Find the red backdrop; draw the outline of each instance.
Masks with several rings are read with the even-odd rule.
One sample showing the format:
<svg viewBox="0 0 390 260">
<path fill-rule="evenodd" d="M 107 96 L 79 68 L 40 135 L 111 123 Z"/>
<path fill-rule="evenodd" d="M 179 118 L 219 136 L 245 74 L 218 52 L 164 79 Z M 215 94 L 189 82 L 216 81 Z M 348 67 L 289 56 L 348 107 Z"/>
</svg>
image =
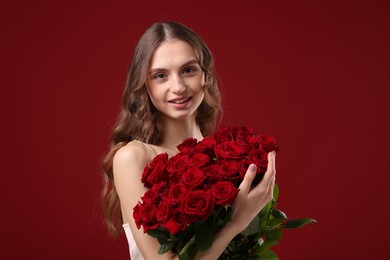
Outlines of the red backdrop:
<svg viewBox="0 0 390 260">
<path fill-rule="evenodd" d="M 116 241 L 107 236 L 101 221 L 98 195 L 101 185 L 98 163 L 108 147 L 108 137 L 120 107 L 120 99 L 133 47 L 144 30 L 155 21 L 176 20 L 189 26 L 203 37 L 213 51 L 225 98 L 225 125 L 252 125 L 256 130 L 276 136 L 281 146 L 281 151 L 277 158 L 278 180 L 281 190 L 279 205 L 291 218 L 314 217 L 319 223 L 294 231 L 285 231 L 280 245 L 274 247 L 281 259 L 383 259 L 387 243 L 389 212 L 386 201 L 389 178 L 385 165 L 388 156 L 389 126 L 384 122 L 389 110 L 389 5 L 387 1 L 343 1 L 318 3 L 297 1 L 259 1 L 255 3 L 227 1 L 211 4 L 206 1 L 160 1 L 155 3 L 122 1 L 99 3 L 95 1 L 25 1 L 1 6 L 1 131 L 2 141 L 1 230 L 0 259 L 23 259 L 28 256 L 38 259 L 128 259 L 127 245 L 123 233 Z"/>
</svg>

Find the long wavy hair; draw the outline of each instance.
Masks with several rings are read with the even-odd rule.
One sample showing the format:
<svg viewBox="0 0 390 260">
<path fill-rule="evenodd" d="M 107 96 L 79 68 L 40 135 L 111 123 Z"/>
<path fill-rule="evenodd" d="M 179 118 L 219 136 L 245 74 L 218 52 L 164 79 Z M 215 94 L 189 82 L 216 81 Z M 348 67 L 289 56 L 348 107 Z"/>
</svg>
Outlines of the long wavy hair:
<svg viewBox="0 0 390 260">
<path fill-rule="evenodd" d="M 149 68 L 151 58 L 156 48 L 164 41 L 174 39 L 185 41 L 192 46 L 198 59 L 201 68 L 205 75 L 204 94 L 204 98 L 196 113 L 196 121 L 199 126 L 201 131 L 204 136 L 211 135 L 215 130 L 216 126 L 220 123 L 221 113 L 221 97 L 214 68 L 214 61 L 211 53 L 208 47 L 202 39 L 194 32 L 182 24 L 175 22 L 154 23 L 143 35 L 135 48 L 126 83 L 122 98 L 122 108 L 118 119 L 111 135 L 111 146 L 109 151 L 102 161 L 103 181 L 103 188 L 101 193 L 101 197 L 104 211 L 105 220 L 110 234 L 117 235 L 120 231 L 123 223 L 119 199 L 114 183 L 113 174 L 113 157 L 118 150 L 129 142 L 135 139 L 139 140 L 145 143 L 155 144 L 159 144 L 161 138 L 159 130 L 157 126 L 157 110 L 153 105 L 149 97 L 146 86 L 147 75 Z"/>
</svg>

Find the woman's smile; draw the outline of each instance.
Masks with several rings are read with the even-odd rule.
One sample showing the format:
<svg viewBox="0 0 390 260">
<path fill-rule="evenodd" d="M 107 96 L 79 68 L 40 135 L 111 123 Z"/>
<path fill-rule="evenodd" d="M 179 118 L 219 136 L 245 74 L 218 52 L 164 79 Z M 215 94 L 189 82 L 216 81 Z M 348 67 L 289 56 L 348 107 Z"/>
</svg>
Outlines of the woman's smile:
<svg viewBox="0 0 390 260">
<path fill-rule="evenodd" d="M 191 95 L 190 97 L 186 97 L 176 98 L 169 101 L 168 102 L 172 104 L 175 108 L 180 109 L 186 108 L 187 106 L 190 102 L 192 98 Z"/>
</svg>

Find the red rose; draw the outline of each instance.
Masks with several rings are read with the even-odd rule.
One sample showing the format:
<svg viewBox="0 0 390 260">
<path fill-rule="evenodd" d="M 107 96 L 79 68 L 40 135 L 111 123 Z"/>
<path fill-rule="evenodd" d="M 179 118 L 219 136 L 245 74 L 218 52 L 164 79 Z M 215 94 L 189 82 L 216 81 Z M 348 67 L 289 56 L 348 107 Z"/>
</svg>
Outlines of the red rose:
<svg viewBox="0 0 390 260">
<path fill-rule="evenodd" d="M 248 156 L 258 167 L 266 168 L 268 164 L 268 152 L 266 152 L 262 150 L 258 149 L 255 149 L 251 151 Z"/>
<path fill-rule="evenodd" d="M 158 183 L 160 184 L 155 184 L 151 189 L 147 190 L 141 198 L 143 202 L 154 203 L 158 201 L 160 193 L 162 192 L 162 188 L 164 187 L 164 183 Z"/>
<path fill-rule="evenodd" d="M 220 166 L 216 164 L 213 164 L 203 169 L 204 173 L 208 180 L 211 184 L 222 180 L 223 179 L 221 175 L 219 174 L 220 168 Z"/>
<path fill-rule="evenodd" d="M 157 207 L 156 213 L 155 213 L 157 221 L 161 223 L 165 223 L 167 221 L 171 218 L 171 204 L 167 198 L 166 198 L 161 201 L 160 202 Z"/>
<path fill-rule="evenodd" d="M 162 224 L 158 222 L 155 216 L 156 209 L 155 205 L 147 203 L 143 204 L 139 213 L 137 214 L 140 214 L 141 221 L 143 228 L 145 234 L 148 230 L 150 230 L 155 229 L 161 225 Z M 140 217 L 138 216 L 137 216 L 135 217 Z"/>
<path fill-rule="evenodd" d="M 137 227 L 139 230 L 142 224 L 142 204 L 138 202 L 136 206 L 133 209 L 133 217 L 135 221 Z"/>
<path fill-rule="evenodd" d="M 149 165 L 151 169 L 152 168 L 153 168 L 160 164 L 167 164 L 168 160 L 168 155 L 167 153 L 164 153 L 160 154 L 155 157 L 154 158 L 150 163 Z"/>
<path fill-rule="evenodd" d="M 204 172 L 202 170 L 194 168 L 190 168 L 183 174 L 182 178 L 182 182 L 190 189 L 194 188 L 200 185 L 204 182 L 205 178 Z"/>
<path fill-rule="evenodd" d="M 162 182 L 168 178 L 168 174 L 165 169 L 166 168 L 166 164 L 163 160 L 159 160 L 155 161 L 153 160 L 149 166 L 146 166 L 144 170 L 142 175 L 141 180 L 144 184 L 145 187 L 150 188 L 156 184 Z"/>
<path fill-rule="evenodd" d="M 238 134 L 245 134 L 243 135 L 250 134 L 256 134 L 256 133 L 253 128 L 246 126 L 241 126 L 243 127 L 239 127 L 238 132 Z"/>
<path fill-rule="evenodd" d="M 268 153 L 269 152 L 275 150 L 275 151 L 279 151 L 279 146 L 277 143 L 275 138 L 269 135 L 265 134 L 261 134 L 260 137 L 260 138 L 262 142 L 261 147 L 262 145 L 262 149 Z"/>
<path fill-rule="evenodd" d="M 244 154 L 244 150 L 233 141 L 229 141 L 215 146 L 215 152 L 217 159 L 240 159 L 242 158 Z"/>
<path fill-rule="evenodd" d="M 211 187 L 211 193 L 213 196 L 216 204 L 223 206 L 232 205 L 238 193 L 238 189 L 235 187 L 233 183 L 225 181 L 222 181 L 217 183 Z"/>
<path fill-rule="evenodd" d="M 221 128 L 217 131 L 216 132 L 214 136 L 215 139 L 217 144 L 219 144 L 230 141 L 234 141 L 235 139 L 235 134 L 231 127 L 223 127 L 225 128 Z"/>
<path fill-rule="evenodd" d="M 214 146 L 215 148 L 216 143 L 215 139 L 211 137 L 206 137 L 201 141 L 200 141 L 194 149 L 193 153 L 201 153 L 208 154 L 211 158 L 215 157 Z"/>
<path fill-rule="evenodd" d="M 182 177 L 185 172 L 183 171 L 181 172 L 179 172 L 171 175 L 170 178 L 169 182 L 172 184 L 174 184 L 181 183 Z"/>
<path fill-rule="evenodd" d="M 239 130 L 240 132 L 240 128 L 238 127 L 233 126 L 229 128 L 231 129 L 230 130 L 234 138 L 235 141 L 238 134 Z"/>
<path fill-rule="evenodd" d="M 245 153 L 249 153 L 254 147 L 258 147 L 261 141 L 260 136 L 256 133 L 250 128 L 248 129 L 244 127 L 242 128 L 241 128 L 237 136 L 236 141 L 238 145 L 242 147 L 245 152 Z"/>
<path fill-rule="evenodd" d="M 199 218 L 205 220 L 207 219 L 211 212 L 214 208 L 214 205 L 210 191 L 198 190 L 190 192 L 189 192 L 183 202 L 182 206 L 182 210 L 185 215 L 190 219 L 188 220 L 195 221 L 199 219 Z"/>
<path fill-rule="evenodd" d="M 197 144 L 197 139 L 193 138 L 187 138 L 187 139 L 182 142 L 182 143 L 177 146 L 178 150 L 183 154 L 187 154 L 191 153 L 191 152 Z"/>
<path fill-rule="evenodd" d="M 187 168 L 187 163 L 189 156 L 187 155 L 183 155 L 180 153 L 178 153 L 178 154 L 174 156 L 168 161 L 167 170 L 169 172 L 172 174 L 183 171 Z"/>
<path fill-rule="evenodd" d="M 241 161 L 240 162 L 238 167 L 238 171 L 241 177 L 241 179 L 244 179 L 246 173 L 250 164 L 256 164 L 254 161 L 247 159 L 245 159 Z M 260 173 L 260 168 L 257 164 L 256 167 L 257 165 L 257 173 Z"/>
<path fill-rule="evenodd" d="M 168 196 L 170 200 L 173 204 L 181 203 L 183 201 L 187 194 L 188 190 L 185 185 L 181 184 L 172 184 L 170 188 Z"/>
<path fill-rule="evenodd" d="M 220 165 L 218 174 L 225 180 L 234 181 L 232 182 L 239 180 L 240 178 L 240 174 L 238 170 L 239 162 L 235 161 L 223 161 L 219 163 L 221 164 Z"/>
<path fill-rule="evenodd" d="M 161 225 L 166 228 L 170 233 L 175 234 L 180 231 L 185 230 L 187 223 L 186 219 L 183 213 L 180 209 L 176 209 L 176 208 L 172 210 L 172 214 L 170 218 L 166 222 Z"/>
<path fill-rule="evenodd" d="M 187 164 L 189 166 L 187 167 L 200 168 L 204 166 L 209 163 L 210 159 L 208 155 L 206 154 L 200 153 L 195 153 L 189 160 Z"/>
</svg>

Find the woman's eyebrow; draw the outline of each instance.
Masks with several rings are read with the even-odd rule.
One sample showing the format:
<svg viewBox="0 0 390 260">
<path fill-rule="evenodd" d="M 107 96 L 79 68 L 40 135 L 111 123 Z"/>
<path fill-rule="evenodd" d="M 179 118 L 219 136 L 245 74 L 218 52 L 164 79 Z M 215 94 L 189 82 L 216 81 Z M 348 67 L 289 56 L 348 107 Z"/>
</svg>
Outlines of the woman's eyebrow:
<svg viewBox="0 0 390 260">
<path fill-rule="evenodd" d="M 193 64 L 198 64 L 199 66 L 199 64 L 198 60 L 194 59 L 190 60 L 186 62 L 182 65 L 180 66 L 183 67 Z M 152 68 L 151 70 L 150 68 L 149 74 L 154 74 L 152 73 L 160 71 L 164 71 L 167 69 L 161 68 Z"/>
<path fill-rule="evenodd" d="M 193 59 L 183 64 L 181 67 L 183 67 L 193 64 L 199 64 L 199 62 L 195 59 Z"/>
</svg>

